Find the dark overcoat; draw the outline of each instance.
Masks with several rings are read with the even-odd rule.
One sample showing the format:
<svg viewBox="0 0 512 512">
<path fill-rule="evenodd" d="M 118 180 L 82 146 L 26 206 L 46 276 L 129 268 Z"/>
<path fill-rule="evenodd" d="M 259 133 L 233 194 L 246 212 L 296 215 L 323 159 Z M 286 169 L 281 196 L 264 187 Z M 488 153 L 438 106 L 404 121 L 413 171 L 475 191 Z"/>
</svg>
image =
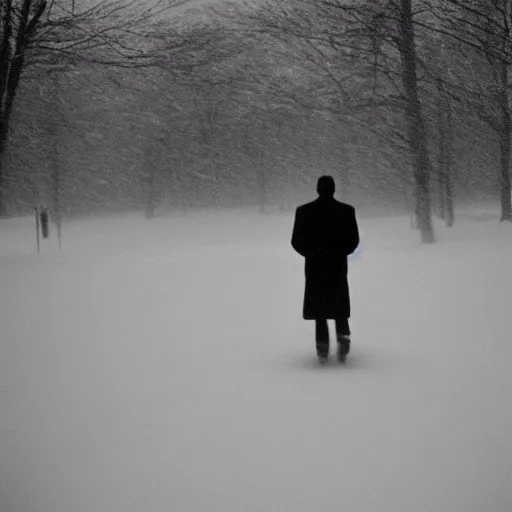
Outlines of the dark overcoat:
<svg viewBox="0 0 512 512">
<path fill-rule="evenodd" d="M 316 200 L 298 207 L 296 212 L 291 244 L 300 255 L 305 256 L 305 276 L 306 280 L 303 309 L 303 319 L 327 319 L 350 318 L 350 301 L 347 274 L 347 256 L 355 251 L 359 243 L 359 234 L 354 207 L 340 202 L 331 197 L 320 197 Z"/>
</svg>

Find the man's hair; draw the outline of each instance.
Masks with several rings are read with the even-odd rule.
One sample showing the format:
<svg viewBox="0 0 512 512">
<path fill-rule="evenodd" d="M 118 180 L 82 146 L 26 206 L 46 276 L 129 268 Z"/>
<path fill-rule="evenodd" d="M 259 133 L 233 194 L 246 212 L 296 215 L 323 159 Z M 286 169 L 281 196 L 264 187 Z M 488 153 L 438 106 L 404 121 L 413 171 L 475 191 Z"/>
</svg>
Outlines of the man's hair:
<svg viewBox="0 0 512 512">
<path fill-rule="evenodd" d="M 318 179 L 317 186 L 317 191 L 320 197 L 333 197 L 335 190 L 335 184 L 334 179 L 330 176 L 322 176 Z"/>
</svg>

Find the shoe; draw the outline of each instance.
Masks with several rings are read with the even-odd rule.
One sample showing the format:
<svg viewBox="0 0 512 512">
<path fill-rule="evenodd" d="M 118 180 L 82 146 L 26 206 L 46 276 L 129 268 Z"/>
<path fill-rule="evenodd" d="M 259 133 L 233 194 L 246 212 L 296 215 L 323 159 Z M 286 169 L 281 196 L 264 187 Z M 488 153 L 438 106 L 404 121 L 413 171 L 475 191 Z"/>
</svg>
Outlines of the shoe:
<svg viewBox="0 0 512 512">
<path fill-rule="evenodd" d="M 322 366 L 327 364 L 328 360 L 328 356 L 326 355 L 318 355 L 318 360 L 319 362 Z"/>
<path fill-rule="evenodd" d="M 347 356 L 350 351 L 350 337 L 347 335 L 342 335 L 338 340 L 338 347 L 337 356 L 339 361 L 341 362 L 345 362 Z"/>
</svg>

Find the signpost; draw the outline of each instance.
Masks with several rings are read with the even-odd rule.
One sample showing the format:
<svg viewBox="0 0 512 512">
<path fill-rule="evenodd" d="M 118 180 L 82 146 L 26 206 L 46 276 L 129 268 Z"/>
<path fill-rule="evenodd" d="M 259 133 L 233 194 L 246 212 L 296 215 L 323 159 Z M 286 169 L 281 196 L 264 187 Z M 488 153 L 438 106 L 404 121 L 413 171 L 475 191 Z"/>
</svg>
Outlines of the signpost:
<svg viewBox="0 0 512 512">
<path fill-rule="evenodd" d="M 41 251 L 41 238 L 45 239 L 49 238 L 50 232 L 50 216 L 48 210 L 43 204 L 39 206 L 35 207 L 36 225 L 36 234 L 37 252 L 40 253 Z M 60 215 L 58 215 L 56 219 L 57 225 L 59 252 L 61 252 L 62 248 L 61 237 L 61 224 Z"/>
</svg>

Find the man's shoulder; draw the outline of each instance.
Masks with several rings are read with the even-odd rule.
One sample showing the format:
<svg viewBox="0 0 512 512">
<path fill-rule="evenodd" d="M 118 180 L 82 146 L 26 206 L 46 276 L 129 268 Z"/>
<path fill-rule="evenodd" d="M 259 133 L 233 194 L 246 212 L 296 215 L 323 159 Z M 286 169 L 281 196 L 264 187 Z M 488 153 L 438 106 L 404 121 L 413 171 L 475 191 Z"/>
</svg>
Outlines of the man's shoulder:
<svg viewBox="0 0 512 512">
<path fill-rule="evenodd" d="M 296 213 L 302 213 L 315 210 L 322 207 L 322 204 L 317 200 L 313 200 L 313 201 L 299 205 L 296 209 Z M 331 204 L 338 210 L 341 212 L 347 213 L 351 212 L 355 212 L 355 208 L 351 205 L 334 199 L 334 200 Z"/>
<path fill-rule="evenodd" d="M 315 208 L 316 202 L 314 201 L 310 201 L 312 202 L 305 203 L 301 205 L 300 205 L 296 208 L 296 212 L 298 213 L 302 213 L 310 211 Z"/>
<path fill-rule="evenodd" d="M 353 205 L 336 200 L 335 199 L 335 203 L 337 208 L 346 212 L 355 212 L 355 208 Z"/>
</svg>

